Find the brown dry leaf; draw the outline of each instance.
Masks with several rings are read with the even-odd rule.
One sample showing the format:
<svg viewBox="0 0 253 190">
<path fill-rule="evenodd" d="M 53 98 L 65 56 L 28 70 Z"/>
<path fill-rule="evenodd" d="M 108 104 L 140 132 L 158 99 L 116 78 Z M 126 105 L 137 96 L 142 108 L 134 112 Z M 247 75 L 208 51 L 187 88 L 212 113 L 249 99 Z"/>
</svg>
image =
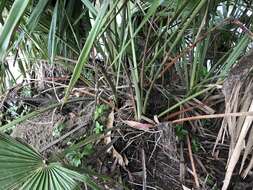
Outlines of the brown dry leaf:
<svg viewBox="0 0 253 190">
<path fill-rule="evenodd" d="M 154 125 L 150 124 L 144 124 L 139 122 L 127 120 L 126 120 L 122 122 L 133 128 L 145 131 L 147 131 L 154 127 Z"/>
<path fill-rule="evenodd" d="M 109 114 L 106 126 L 107 129 L 109 129 L 113 128 L 114 118 L 114 110 L 113 108 L 110 114 Z M 106 145 L 110 143 L 111 143 L 112 139 L 111 141 L 111 131 L 109 131 L 108 133 L 107 131 L 106 138 L 105 136 L 104 141 Z M 111 151 L 111 148 L 110 148 L 106 151 L 109 152 Z"/>
<path fill-rule="evenodd" d="M 113 146 L 113 158 L 116 158 L 117 162 L 120 166 L 125 167 L 128 163 L 128 159 L 126 159 L 126 156 L 124 160 L 123 156 L 119 153 L 118 152 Z"/>
<path fill-rule="evenodd" d="M 191 190 L 191 189 L 183 185 L 182 186 L 183 190 Z"/>
<path fill-rule="evenodd" d="M 127 157 L 126 156 L 125 154 L 124 157 L 124 161 L 125 165 L 128 165 L 129 163 L 129 161 Z"/>
<path fill-rule="evenodd" d="M 118 152 L 114 147 L 113 145 L 111 148 L 106 151 L 109 152 L 112 150 L 113 159 L 114 158 L 116 158 L 117 163 L 123 167 L 127 165 L 128 163 L 128 161 L 126 157 L 122 158 L 124 157 L 119 153 Z M 113 108 L 110 114 L 109 114 L 106 126 L 107 129 L 109 129 L 113 128 L 114 118 L 114 110 Z M 111 131 L 107 132 L 105 139 L 104 137 L 105 144 L 107 144 L 111 143 L 112 139 L 111 138 Z"/>
<path fill-rule="evenodd" d="M 154 116 L 154 122 L 155 120 L 156 124 L 159 124 L 160 123 L 157 115 Z"/>
<path fill-rule="evenodd" d="M 193 106 L 197 104 L 198 105 L 200 105 L 198 108 L 207 114 L 214 114 L 215 112 L 215 110 L 210 107 L 202 102 L 196 98 L 193 98 L 191 103 L 191 101 L 188 103 Z"/>
</svg>

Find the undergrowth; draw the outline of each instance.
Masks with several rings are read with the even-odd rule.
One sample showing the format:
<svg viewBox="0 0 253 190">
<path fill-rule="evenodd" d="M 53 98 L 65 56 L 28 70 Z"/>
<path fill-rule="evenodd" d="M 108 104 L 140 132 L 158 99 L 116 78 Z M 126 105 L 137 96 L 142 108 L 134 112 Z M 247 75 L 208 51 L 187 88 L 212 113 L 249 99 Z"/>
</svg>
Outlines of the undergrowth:
<svg viewBox="0 0 253 190">
<path fill-rule="evenodd" d="M 47 162 L 61 162 L 62 166 L 52 166 L 59 175 L 66 174 L 69 184 L 58 183 L 39 174 L 28 184 L 23 181 L 20 185 L 27 188 L 34 184 L 42 184 L 47 180 L 51 180 L 63 188 L 88 188 L 107 189 L 111 188 L 148 189 L 163 189 L 167 186 L 177 189 L 186 188 L 209 189 L 232 188 L 221 183 L 226 175 L 226 166 L 237 138 L 231 130 L 224 128 L 221 117 L 226 119 L 231 112 L 242 112 L 230 117 L 241 116 L 245 118 L 250 110 L 245 108 L 237 111 L 247 97 L 243 97 L 245 87 L 238 89 L 238 97 L 243 101 L 229 111 L 222 86 L 239 60 L 251 47 L 252 31 L 252 1 L 237 0 L 237 1 L 188 0 L 140 1 L 117 0 L 109 1 L 94 1 L 84 0 L 80 1 L 16 0 L 5 0 L 0 2 L 0 60 L 0 89 L 1 97 L 0 132 L 10 134 L 24 122 L 29 122 L 47 112 L 60 115 L 66 119 L 53 124 L 54 128 L 49 146 L 58 146 L 59 152 L 53 152 Z M 232 177 L 232 185 L 238 185 L 245 182 L 240 178 Z M 219 138 L 221 128 L 230 132 L 222 134 L 222 143 Z M 0 184 L 7 182 L 0 178 Z M 215 154 L 215 146 L 220 154 Z M 15 141 L 13 147 L 20 145 Z M 238 174 L 236 166 L 233 170 Z M 65 166 L 66 172 L 61 173 Z"/>
</svg>

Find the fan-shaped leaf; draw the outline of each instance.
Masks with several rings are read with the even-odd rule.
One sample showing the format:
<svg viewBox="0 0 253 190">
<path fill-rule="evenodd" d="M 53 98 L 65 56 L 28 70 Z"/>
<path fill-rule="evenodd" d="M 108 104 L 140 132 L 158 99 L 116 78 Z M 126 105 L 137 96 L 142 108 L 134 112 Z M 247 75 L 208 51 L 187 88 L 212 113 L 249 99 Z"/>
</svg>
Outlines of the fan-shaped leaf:
<svg viewBox="0 0 253 190">
<path fill-rule="evenodd" d="M 25 190 L 29 190 L 33 189 L 40 190 L 50 189 L 51 190 L 65 190 L 80 189 L 78 185 L 78 181 L 85 183 L 94 189 L 99 189 L 95 183 L 87 176 L 68 169 L 63 167 L 58 163 L 53 163 L 47 164 L 46 162 L 38 152 L 30 146 L 24 143 L 22 143 L 5 134 L 0 133 L 0 190 L 19 189 Z"/>
</svg>

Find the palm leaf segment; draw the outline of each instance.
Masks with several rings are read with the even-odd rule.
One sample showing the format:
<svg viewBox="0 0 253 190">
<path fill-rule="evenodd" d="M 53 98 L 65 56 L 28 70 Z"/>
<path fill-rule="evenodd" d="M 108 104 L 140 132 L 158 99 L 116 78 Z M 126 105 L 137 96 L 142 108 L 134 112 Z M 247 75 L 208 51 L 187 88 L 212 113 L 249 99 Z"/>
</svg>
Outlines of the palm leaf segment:
<svg viewBox="0 0 253 190">
<path fill-rule="evenodd" d="M 90 181 L 88 177 L 63 167 L 58 163 L 47 164 L 39 153 L 30 146 L 24 143 L 22 143 L 5 134 L 0 133 L 0 190 L 16 189 L 29 190 L 33 189 L 40 190 L 59 190 L 63 189 L 65 190 L 78 189 L 78 185 L 77 181 L 81 181 L 87 183 L 87 185 L 91 186 L 95 189 L 98 189 L 95 184 Z"/>
</svg>

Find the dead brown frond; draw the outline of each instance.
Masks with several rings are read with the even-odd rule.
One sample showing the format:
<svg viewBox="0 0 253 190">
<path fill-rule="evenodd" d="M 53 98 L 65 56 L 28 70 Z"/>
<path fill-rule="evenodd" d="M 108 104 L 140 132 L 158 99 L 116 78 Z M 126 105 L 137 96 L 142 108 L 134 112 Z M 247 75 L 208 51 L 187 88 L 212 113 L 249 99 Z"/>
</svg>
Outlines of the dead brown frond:
<svg viewBox="0 0 253 190">
<path fill-rule="evenodd" d="M 240 157 L 243 153 L 245 149 L 240 171 L 245 178 L 252 166 L 251 162 L 249 164 L 245 162 L 252 148 L 252 144 L 251 140 L 248 136 L 250 135 L 251 131 L 250 129 L 252 124 L 253 118 L 252 116 L 242 116 L 238 118 L 229 115 L 224 118 L 214 147 L 214 152 L 218 142 L 224 143 L 224 140 L 226 136 L 230 137 L 230 145 L 226 171 L 225 178 L 223 185 L 222 190 L 226 190 L 228 187 L 234 170 L 238 162 Z M 251 92 L 253 88 L 252 77 L 248 75 L 252 68 L 252 64 L 253 52 L 251 51 L 250 53 L 242 58 L 235 67 L 231 69 L 228 77 L 224 83 L 223 88 L 223 93 L 225 96 L 225 102 L 226 106 L 225 113 L 242 112 L 253 112 L 253 101 Z M 242 169 L 246 167 L 246 171 Z"/>
</svg>

